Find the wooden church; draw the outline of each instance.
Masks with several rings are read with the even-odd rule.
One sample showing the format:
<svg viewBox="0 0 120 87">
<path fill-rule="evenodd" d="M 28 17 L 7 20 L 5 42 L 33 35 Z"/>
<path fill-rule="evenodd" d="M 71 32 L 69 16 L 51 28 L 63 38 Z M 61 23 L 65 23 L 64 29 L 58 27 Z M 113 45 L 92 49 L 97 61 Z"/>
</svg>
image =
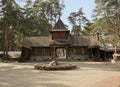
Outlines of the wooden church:
<svg viewBox="0 0 120 87">
<path fill-rule="evenodd" d="M 25 37 L 22 42 L 21 47 L 22 53 L 21 51 L 21 56 L 20 61 L 37 61 L 48 60 L 52 60 L 55 56 L 59 61 L 59 59 L 72 60 L 87 60 L 91 59 L 95 60 L 99 60 L 99 44 L 98 37 L 95 35 L 71 35 L 70 32 L 65 26 L 61 20 L 62 19 L 59 19 L 52 30 L 50 30 L 50 34 L 47 36 L 43 36 L 29 37 Z"/>
</svg>

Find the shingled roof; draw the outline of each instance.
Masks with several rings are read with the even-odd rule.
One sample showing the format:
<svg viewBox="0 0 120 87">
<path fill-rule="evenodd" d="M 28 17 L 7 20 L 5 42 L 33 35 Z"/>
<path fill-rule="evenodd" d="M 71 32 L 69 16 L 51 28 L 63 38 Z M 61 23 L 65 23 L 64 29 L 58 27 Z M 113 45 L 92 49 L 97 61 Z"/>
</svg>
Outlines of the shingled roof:
<svg viewBox="0 0 120 87">
<path fill-rule="evenodd" d="M 39 36 L 37 37 L 25 37 L 22 42 L 21 47 L 31 48 L 32 47 L 48 47 L 54 43 L 60 45 L 65 45 L 72 44 L 71 39 L 70 37 L 68 40 L 51 40 L 49 36 Z"/>
<path fill-rule="evenodd" d="M 95 35 L 73 35 L 72 38 L 72 46 L 87 46 L 91 47 L 94 46 L 99 46 L 99 42 L 96 37 Z"/>
<path fill-rule="evenodd" d="M 58 20 L 53 29 L 66 29 L 65 26 L 61 20 L 62 19 L 58 19 Z"/>
<path fill-rule="evenodd" d="M 50 37 L 48 36 L 40 36 L 36 37 L 25 37 L 22 42 L 22 46 L 27 47 L 25 46 L 30 47 L 42 47 L 40 46 L 44 47 L 48 47 L 50 43 Z"/>
<path fill-rule="evenodd" d="M 64 45 L 79 46 L 90 46 L 88 47 L 100 46 L 100 44 L 95 35 L 73 35 L 68 38 L 70 39 L 63 41 L 65 40 L 55 40 L 57 41 L 51 40 L 49 36 L 45 36 L 31 37 L 26 37 L 23 39 L 22 46 L 29 48 L 32 47 L 48 47 L 52 44 L 54 43 L 60 45 Z"/>
<path fill-rule="evenodd" d="M 61 20 L 62 19 L 58 19 L 58 20 L 53 29 L 49 31 L 69 31 L 65 26 Z"/>
<path fill-rule="evenodd" d="M 80 46 L 87 46 L 91 47 L 98 46 L 100 45 L 98 40 L 97 39 L 96 35 L 69 35 L 69 38 L 66 40 L 52 40 L 51 36 L 42 36 L 30 37 L 26 37 L 23 39 L 22 46 L 29 48 L 34 47 L 49 47 L 50 45 L 56 43 L 54 44 L 63 45 Z M 52 32 L 57 31 L 63 31 L 68 32 L 70 31 L 66 29 L 65 26 L 61 20 L 60 18 L 55 25 L 54 29 L 51 30 Z"/>
</svg>

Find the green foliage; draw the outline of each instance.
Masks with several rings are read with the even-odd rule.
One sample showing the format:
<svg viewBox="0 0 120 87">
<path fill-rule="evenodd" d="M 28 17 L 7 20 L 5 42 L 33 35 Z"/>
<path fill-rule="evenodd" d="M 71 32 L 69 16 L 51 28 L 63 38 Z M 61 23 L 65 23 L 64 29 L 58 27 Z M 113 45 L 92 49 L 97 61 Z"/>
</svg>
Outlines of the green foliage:
<svg viewBox="0 0 120 87">
<path fill-rule="evenodd" d="M 95 18 L 94 22 L 94 26 L 97 31 L 102 32 L 102 33 L 105 37 L 106 35 L 110 37 L 106 38 L 107 40 L 104 41 L 108 41 L 108 40 L 113 43 L 117 43 L 116 42 L 118 43 L 120 39 L 120 4 L 119 0 L 95 0 L 96 4 L 96 9 L 94 11 L 94 18 Z"/>
<path fill-rule="evenodd" d="M 33 0 L 35 1 L 29 0 L 24 0 L 24 2 L 21 0 L 18 2 L 23 2 L 24 4 L 23 6 L 17 5 L 19 4 L 15 1 L 17 0 L 1 0 L 0 3 L 0 33 L 1 33 L 0 37 L 0 41 L 4 41 L 1 43 L 0 44 L 0 50 L 3 50 L 4 47 L 2 46 L 4 43 L 5 33 L 6 29 L 9 29 L 11 25 L 12 27 L 12 28 L 9 32 L 9 47 L 11 47 L 11 50 L 18 50 L 20 43 L 23 37 L 28 36 L 32 36 L 47 35 L 49 34 L 49 30 L 53 28 L 52 27 L 56 22 L 56 20 L 60 17 L 61 13 L 64 8 L 64 4 L 62 2 L 61 4 L 59 0 Z"/>
<path fill-rule="evenodd" d="M 81 33 L 81 31 L 80 26 L 73 26 L 72 29 L 71 34 L 74 35 L 80 35 Z"/>
<path fill-rule="evenodd" d="M 70 13 L 69 17 L 68 18 L 69 21 L 73 26 L 72 30 L 72 34 L 77 35 L 82 34 L 82 27 L 85 25 L 87 25 L 85 24 L 89 22 L 84 15 L 83 10 L 82 12 L 82 8 L 80 8 L 78 12 L 74 12 Z"/>
<path fill-rule="evenodd" d="M 0 45 L 1 49 L 0 50 L 4 50 L 2 49 L 6 47 L 4 47 L 5 37 L 4 38 L 5 34 L 6 31 L 11 32 L 10 26 L 11 28 L 11 25 L 13 29 L 14 28 L 15 30 L 18 25 L 19 21 L 18 21 L 20 17 L 19 13 L 20 15 L 20 9 L 18 8 L 18 4 L 17 6 L 14 0 L 1 0 L 0 5 L 1 3 L 0 9 L 1 7 L 0 15 L 1 13 L 0 18 L 0 23 L 1 37 L 0 35 L 2 43 L 0 44 L 1 46 Z M 12 40 L 15 38 L 11 36 L 12 37 L 7 37 Z"/>
<path fill-rule="evenodd" d="M 84 25 L 84 28 L 82 32 L 84 34 L 95 34 L 96 32 L 94 28 L 93 23 L 87 23 L 85 27 Z"/>
<path fill-rule="evenodd" d="M 78 26 L 82 27 L 82 25 L 86 24 L 88 21 L 84 15 L 83 10 L 82 12 L 82 8 L 81 8 L 77 11 L 79 12 L 74 12 L 70 13 L 70 14 L 68 18 L 69 22 L 73 25 L 80 25 Z"/>
</svg>

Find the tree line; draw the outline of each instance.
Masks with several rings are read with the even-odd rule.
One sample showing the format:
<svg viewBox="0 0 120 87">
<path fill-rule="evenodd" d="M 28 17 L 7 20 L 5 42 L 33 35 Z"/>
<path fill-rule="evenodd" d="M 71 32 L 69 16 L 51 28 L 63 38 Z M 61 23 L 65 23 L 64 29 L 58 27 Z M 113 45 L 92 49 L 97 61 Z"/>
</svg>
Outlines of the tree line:
<svg viewBox="0 0 120 87">
<path fill-rule="evenodd" d="M 49 34 L 49 30 L 52 29 L 57 20 L 62 16 L 62 12 L 65 7 L 65 3 L 59 0 L 20 0 L 17 3 L 17 0 L 1 0 L 0 3 L 0 42 L 1 40 L 0 46 L 0 50 L 19 50 L 20 43 L 24 36 L 34 36 L 47 35 Z M 76 12 L 71 12 L 67 19 L 69 19 L 68 20 L 72 26 L 71 33 L 73 35 L 93 34 L 94 34 L 97 32 L 99 32 L 101 36 L 105 36 L 108 38 L 103 38 L 102 40 L 103 42 L 118 43 L 120 40 L 120 1 L 118 0 L 95 0 L 96 6 L 93 13 L 93 21 L 90 21 L 85 17 L 84 13 L 81 8 Z M 5 41 L 8 41 L 8 47 L 6 47 Z M 19 2 L 20 2 L 24 3 L 23 5 L 19 5 Z M 10 37 L 5 37 L 8 36 Z"/>
</svg>

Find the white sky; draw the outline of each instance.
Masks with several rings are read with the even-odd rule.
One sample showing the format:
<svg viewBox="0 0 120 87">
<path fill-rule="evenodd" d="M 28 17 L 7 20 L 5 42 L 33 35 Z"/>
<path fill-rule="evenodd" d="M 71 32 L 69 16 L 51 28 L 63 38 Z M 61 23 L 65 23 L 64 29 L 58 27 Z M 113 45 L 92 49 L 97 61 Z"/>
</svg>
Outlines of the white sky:
<svg viewBox="0 0 120 87">
<path fill-rule="evenodd" d="M 61 18 L 64 23 L 65 24 L 69 26 L 70 29 L 71 27 L 69 23 L 67 18 L 71 12 L 76 12 L 81 8 L 84 8 L 82 9 L 83 11 L 83 12 L 88 20 L 92 20 L 93 8 L 94 10 L 95 6 L 94 0 L 64 0 L 65 5 L 65 9 L 63 11 L 62 17 Z"/>
</svg>

